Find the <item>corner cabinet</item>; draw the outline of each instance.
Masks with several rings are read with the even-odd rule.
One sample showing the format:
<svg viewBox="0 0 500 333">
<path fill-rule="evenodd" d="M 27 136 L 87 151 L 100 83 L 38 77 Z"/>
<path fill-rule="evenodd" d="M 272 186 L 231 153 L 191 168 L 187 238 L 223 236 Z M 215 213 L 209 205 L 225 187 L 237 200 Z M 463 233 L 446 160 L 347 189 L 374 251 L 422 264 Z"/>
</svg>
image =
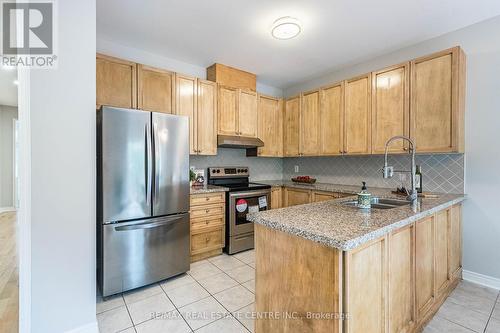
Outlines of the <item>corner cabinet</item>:
<svg viewBox="0 0 500 333">
<path fill-rule="evenodd" d="M 345 81 L 345 94 L 344 129 L 344 148 L 343 152 L 346 154 L 371 154 L 371 74 L 362 76 Z"/>
<path fill-rule="evenodd" d="M 258 148 L 258 156 L 265 157 L 283 157 L 283 103 L 282 99 L 272 97 L 259 94 L 258 99 L 258 137 L 264 142 L 264 146 Z"/>
<path fill-rule="evenodd" d="M 104 105 L 127 108 L 136 108 L 137 104 L 137 64 L 132 62 L 100 54 L 96 54 L 96 109 Z"/>
<path fill-rule="evenodd" d="M 218 99 L 218 134 L 251 137 L 257 137 L 257 127 L 258 121 L 257 116 L 257 95 L 255 92 L 226 86 L 219 86 Z"/>
<path fill-rule="evenodd" d="M 170 114 L 174 113 L 175 107 L 175 73 L 168 71 L 139 64 L 137 70 L 138 92 L 138 109 L 155 112 L 169 113 Z"/>
<path fill-rule="evenodd" d="M 418 152 L 464 152 L 464 119 L 465 97 L 465 53 L 458 47 L 450 49 L 411 61 L 411 123 L 410 134 L 415 141 Z"/>
</svg>

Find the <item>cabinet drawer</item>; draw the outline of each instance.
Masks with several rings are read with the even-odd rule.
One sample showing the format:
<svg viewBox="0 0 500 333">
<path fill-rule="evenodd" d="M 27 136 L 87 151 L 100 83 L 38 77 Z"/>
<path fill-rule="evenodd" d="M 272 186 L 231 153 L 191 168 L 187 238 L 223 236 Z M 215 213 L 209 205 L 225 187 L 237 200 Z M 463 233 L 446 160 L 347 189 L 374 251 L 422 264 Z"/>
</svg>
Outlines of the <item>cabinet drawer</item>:
<svg viewBox="0 0 500 333">
<path fill-rule="evenodd" d="M 191 255 L 196 254 L 208 251 L 215 249 L 222 248 L 224 244 L 224 229 L 225 228 L 221 227 L 210 231 L 197 234 L 193 234 L 191 237 Z"/>
<path fill-rule="evenodd" d="M 203 218 L 191 219 L 191 232 L 193 233 L 201 229 L 203 229 L 215 227 L 219 227 L 223 226 L 225 222 L 223 216 L 219 216 L 217 217 L 211 217 Z"/>
<path fill-rule="evenodd" d="M 200 218 L 204 218 L 224 215 L 224 204 L 216 204 L 212 205 L 208 205 L 198 206 L 192 207 L 190 215 L 191 219 Z"/>
<path fill-rule="evenodd" d="M 215 193 L 205 194 L 191 195 L 190 198 L 190 202 L 191 206 L 208 205 L 206 204 L 223 203 L 225 200 L 225 193 L 223 192 L 219 192 Z"/>
</svg>

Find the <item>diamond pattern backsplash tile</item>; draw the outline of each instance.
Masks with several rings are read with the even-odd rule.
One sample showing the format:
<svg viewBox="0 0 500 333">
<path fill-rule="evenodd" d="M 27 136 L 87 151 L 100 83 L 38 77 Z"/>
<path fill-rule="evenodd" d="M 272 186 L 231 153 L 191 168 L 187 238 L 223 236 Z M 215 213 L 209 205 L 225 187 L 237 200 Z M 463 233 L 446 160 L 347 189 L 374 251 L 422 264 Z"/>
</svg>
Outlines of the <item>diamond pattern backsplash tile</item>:
<svg viewBox="0 0 500 333">
<path fill-rule="evenodd" d="M 376 154 L 371 156 L 352 156 L 285 158 L 283 164 L 283 179 L 289 179 L 298 175 L 307 175 L 317 178 L 319 182 L 353 185 L 361 185 L 361 181 L 366 181 L 368 186 L 397 188 L 403 182 L 406 187 L 410 187 L 408 175 L 395 173 L 394 177 L 390 179 L 383 179 L 381 170 L 384 163 L 384 157 Z M 453 193 L 464 193 L 464 154 L 434 154 L 432 155 L 416 155 L 416 164 L 421 165 L 423 177 L 423 191 Z M 409 170 L 411 157 L 406 155 L 389 156 L 388 162 L 397 170 Z M 294 173 L 294 166 L 299 166 L 299 173 Z"/>
</svg>

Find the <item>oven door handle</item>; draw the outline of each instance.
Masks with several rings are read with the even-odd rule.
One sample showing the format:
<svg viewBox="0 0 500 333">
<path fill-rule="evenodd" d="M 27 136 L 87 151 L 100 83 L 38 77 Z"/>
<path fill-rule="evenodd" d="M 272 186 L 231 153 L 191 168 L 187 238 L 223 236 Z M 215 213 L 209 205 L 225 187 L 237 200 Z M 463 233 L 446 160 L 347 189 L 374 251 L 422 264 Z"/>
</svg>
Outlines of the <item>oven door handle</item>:
<svg viewBox="0 0 500 333">
<path fill-rule="evenodd" d="M 271 191 L 269 190 L 257 190 L 255 191 L 233 192 L 229 192 L 229 195 L 231 199 L 233 198 L 237 198 L 256 197 L 270 195 Z"/>
</svg>

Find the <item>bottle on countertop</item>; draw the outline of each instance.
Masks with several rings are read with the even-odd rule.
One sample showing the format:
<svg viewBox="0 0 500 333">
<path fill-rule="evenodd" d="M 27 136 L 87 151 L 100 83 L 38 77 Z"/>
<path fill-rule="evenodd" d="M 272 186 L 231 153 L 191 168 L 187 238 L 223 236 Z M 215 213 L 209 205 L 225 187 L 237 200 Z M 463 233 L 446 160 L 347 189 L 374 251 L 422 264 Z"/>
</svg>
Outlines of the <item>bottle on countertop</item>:
<svg viewBox="0 0 500 333">
<path fill-rule="evenodd" d="M 361 208 L 365 209 L 367 208 L 371 208 L 371 194 L 367 191 L 366 182 L 362 182 L 363 185 L 359 194 L 358 192 L 358 207 Z"/>
<path fill-rule="evenodd" d="M 422 177 L 421 166 L 419 165 L 416 166 L 415 182 L 415 186 L 417 193 L 422 193 Z"/>
</svg>

